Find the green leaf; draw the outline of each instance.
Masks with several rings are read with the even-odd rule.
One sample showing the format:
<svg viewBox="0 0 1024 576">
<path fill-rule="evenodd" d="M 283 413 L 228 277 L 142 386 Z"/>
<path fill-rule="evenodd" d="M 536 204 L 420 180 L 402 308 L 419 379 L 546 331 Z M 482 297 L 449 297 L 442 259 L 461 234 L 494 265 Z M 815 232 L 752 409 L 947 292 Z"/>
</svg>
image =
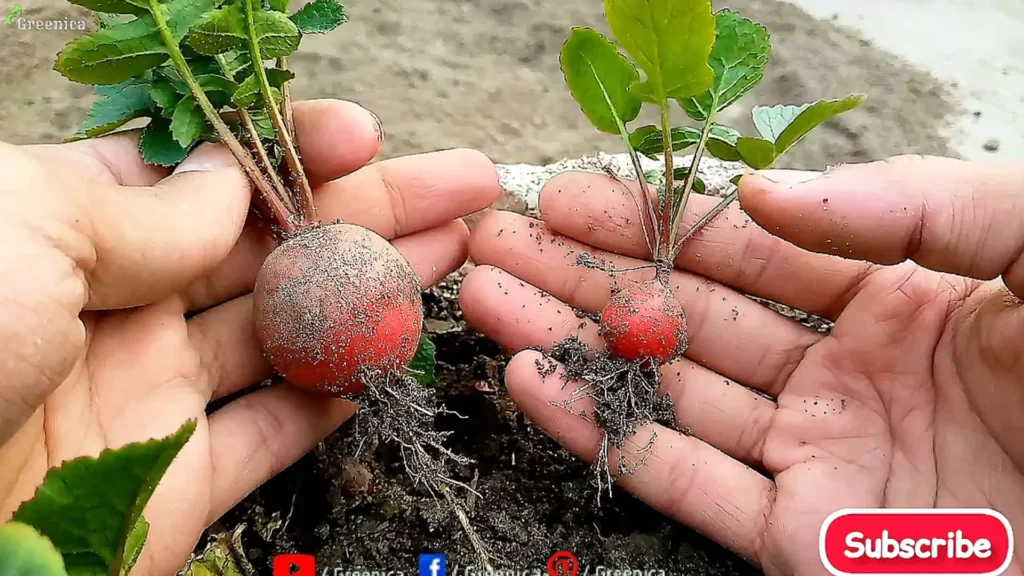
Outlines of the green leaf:
<svg viewBox="0 0 1024 576">
<path fill-rule="evenodd" d="M 266 72 L 268 79 L 268 83 L 273 87 L 279 88 L 284 85 L 284 83 L 295 78 L 295 73 L 289 70 L 274 68 L 267 68 Z"/>
<path fill-rule="evenodd" d="M 301 37 L 298 27 L 285 15 L 279 12 L 260 10 L 253 14 L 254 25 L 262 58 L 269 58 L 286 57 L 297 50 Z"/>
<path fill-rule="evenodd" d="M 131 21 L 115 25 L 78 37 L 65 46 L 58 56 L 55 69 L 69 79 L 83 84 L 102 85 L 117 84 L 138 76 L 168 60 L 169 56 L 158 29 L 151 15 L 145 14 Z M 168 25 L 175 40 L 180 41 L 187 33 L 188 29 L 223 0 L 174 0 L 162 6 L 168 15 Z"/>
<path fill-rule="evenodd" d="M 736 147 L 736 143 L 741 136 L 739 132 L 731 128 L 720 125 L 713 125 L 710 132 L 706 147 L 707 151 L 715 157 L 722 160 L 729 161 L 738 161 L 742 159 Z"/>
<path fill-rule="evenodd" d="M 755 106 L 752 111 L 753 121 L 758 132 L 765 139 L 774 143 L 785 129 L 805 110 L 811 105 L 806 104 L 801 106 L 789 105 L 779 105 L 768 107 Z"/>
<path fill-rule="evenodd" d="M 165 62 L 169 57 L 152 16 L 144 15 L 132 21 L 96 31 L 79 37 L 72 41 L 59 53 L 55 68 L 66 77 L 73 81 L 85 84 L 117 84 L 137 76 Z"/>
<path fill-rule="evenodd" d="M 162 78 L 154 80 L 150 87 L 150 97 L 162 110 L 163 115 L 169 119 L 172 115 L 175 107 L 182 97 L 167 78 Z"/>
<path fill-rule="evenodd" d="M 186 40 L 186 44 L 201 54 L 210 55 L 222 54 L 231 50 L 242 49 L 247 45 L 246 22 L 244 12 L 241 6 L 235 2 L 209 13 L 196 25 L 190 31 Z"/>
<path fill-rule="evenodd" d="M 257 132 L 261 138 L 270 141 L 276 141 L 276 132 L 273 124 L 267 112 L 262 110 L 251 113 L 251 119 Z"/>
<path fill-rule="evenodd" d="M 595 30 L 588 28 L 573 28 L 560 54 L 560 64 L 569 90 L 587 117 L 598 130 L 613 134 L 622 134 L 625 124 L 635 119 L 641 110 L 642 102 L 627 88 L 639 79 L 639 74 L 630 62 L 620 54 L 611 42 Z"/>
<path fill-rule="evenodd" d="M 689 173 L 689 167 L 680 167 L 673 170 L 674 180 L 678 183 L 684 182 Z M 693 190 L 696 192 L 702 194 L 706 192 L 706 186 L 702 179 L 698 176 L 694 178 Z M 677 195 L 682 194 L 682 187 L 677 187 Z"/>
<path fill-rule="evenodd" d="M 120 576 L 129 576 L 130 572 L 137 562 L 147 540 L 150 524 L 141 514 L 129 534 L 126 541 L 124 557 L 124 563 L 121 568 Z"/>
<path fill-rule="evenodd" d="M 143 0 L 137 0 L 134 2 L 130 0 L 69 0 L 70 3 L 87 8 L 95 12 L 107 14 L 131 14 L 136 15 L 148 13 L 148 4 Z"/>
<path fill-rule="evenodd" d="M 639 128 L 630 134 L 630 144 L 637 151 L 649 157 L 653 157 L 664 154 L 663 132 L 653 125 L 647 125 Z M 675 153 L 695 145 L 700 141 L 700 131 L 694 128 L 685 126 L 671 127 L 672 143 L 672 148 Z"/>
<path fill-rule="evenodd" d="M 134 79 L 111 86 L 97 86 L 95 90 L 96 98 L 83 123 L 76 133 L 75 138 L 95 137 L 111 132 L 131 120 L 137 118 L 151 115 L 155 110 L 155 104 L 151 96 L 151 88 L 145 80 Z"/>
<path fill-rule="evenodd" d="M 161 116 L 153 119 L 143 132 L 139 143 L 140 151 L 145 162 L 152 165 L 169 167 L 179 163 L 187 156 L 189 149 L 181 146 L 172 135 L 170 120 Z"/>
<path fill-rule="evenodd" d="M 330 32 L 345 23 L 348 19 L 343 6 L 336 0 L 313 0 L 289 17 L 303 34 L 318 34 Z M 286 11 L 282 8 L 281 12 Z"/>
<path fill-rule="evenodd" d="M 183 148 L 188 149 L 197 141 L 202 130 L 205 119 L 193 97 L 190 95 L 183 98 L 175 107 L 171 120 L 171 133 L 175 141 Z"/>
<path fill-rule="evenodd" d="M 853 94 L 841 99 L 816 102 L 802 109 L 797 116 L 788 122 L 775 139 L 776 158 L 780 156 L 805 137 L 810 131 L 829 120 L 843 113 L 859 107 L 866 98 L 861 94 Z M 778 129 L 779 125 L 772 125 L 773 131 Z M 754 118 L 759 117 L 755 108 Z"/>
<path fill-rule="evenodd" d="M 715 23 L 709 0 L 605 0 L 605 10 L 609 26 L 618 41 L 646 74 L 646 80 L 632 88 L 646 101 L 661 104 L 668 98 L 682 99 L 711 88 L 714 77 L 708 61 L 715 38 Z"/>
<path fill-rule="evenodd" d="M 288 11 L 289 0 L 267 0 L 267 3 L 271 9 L 284 13 Z"/>
<path fill-rule="evenodd" d="M 259 82 L 254 73 L 246 78 L 239 86 L 232 97 L 232 101 L 238 106 L 244 108 L 250 107 L 262 101 L 262 97 Z M 271 95 L 275 102 L 280 102 L 282 98 L 281 91 L 276 87 L 295 76 L 291 72 L 275 69 L 278 73 L 271 75 L 268 69 L 268 81 L 271 85 Z"/>
<path fill-rule="evenodd" d="M 12 522 L 0 526 L 0 573 L 4 576 L 67 576 L 63 558 L 53 543 L 31 526 L 23 523 Z"/>
<path fill-rule="evenodd" d="M 436 351 L 435 346 L 424 333 L 421 337 L 419 346 L 414 357 L 410 363 L 408 368 L 415 378 L 423 385 L 430 385 L 435 381 Z"/>
<path fill-rule="evenodd" d="M 119 574 L 121 568 L 136 555 L 141 529 L 136 524 L 158 483 L 175 457 L 184 446 L 196 428 L 196 420 L 189 420 L 173 434 L 165 438 L 127 445 L 115 450 L 104 450 L 98 458 L 82 457 L 67 461 L 48 472 L 33 498 L 21 505 L 14 515 L 14 520 L 30 525 L 47 537 L 62 554 L 69 567 L 80 567 L 87 573 L 101 568 L 101 574 Z"/>
<path fill-rule="evenodd" d="M 715 13 L 716 40 L 708 62 L 714 72 L 714 82 L 710 89 L 699 95 L 679 101 L 690 118 L 704 122 L 709 116 L 713 106 L 716 113 L 726 108 L 752 89 L 761 81 L 770 52 L 770 39 L 767 30 L 762 26 L 749 20 L 730 10 L 723 10 Z"/>
<path fill-rule="evenodd" d="M 739 139 L 736 145 L 736 149 L 739 153 L 743 162 L 752 168 L 757 169 L 764 169 L 770 167 L 774 162 L 776 158 L 775 147 L 772 142 L 757 138 L 744 137 Z"/>
</svg>

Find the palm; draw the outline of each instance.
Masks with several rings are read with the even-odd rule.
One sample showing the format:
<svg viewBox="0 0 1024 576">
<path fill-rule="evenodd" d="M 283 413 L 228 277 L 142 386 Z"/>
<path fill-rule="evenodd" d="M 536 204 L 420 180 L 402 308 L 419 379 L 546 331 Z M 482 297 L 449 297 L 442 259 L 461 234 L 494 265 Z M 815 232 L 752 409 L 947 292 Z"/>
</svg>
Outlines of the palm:
<svg viewBox="0 0 1024 576">
<path fill-rule="evenodd" d="M 259 267 L 273 245 L 262 230 L 244 226 L 250 194 L 240 171 L 223 149 L 204 144 L 174 175 L 143 164 L 137 153 L 137 134 L 124 134 L 70 145 L 0 149 L 0 166 L 21 176 L 0 185 L 0 199 L 7 209 L 0 230 L 14 250 L 0 254 L 0 275 L 18 280 L 3 286 L 0 299 L 15 315 L 0 314 L 0 366 L 9 367 L 0 395 L 0 522 L 32 495 L 49 468 L 71 458 L 169 434 L 191 418 L 199 422 L 195 433 L 170 467 L 144 512 L 152 525 L 136 574 L 172 574 L 180 569 L 204 528 L 262 483 L 301 456 L 353 414 L 354 405 L 283 385 L 248 390 L 273 374 L 255 337 L 250 293 Z M 457 150 L 391 160 L 363 168 L 384 143 L 378 122 L 359 106 L 333 100 L 295 104 L 297 135 L 323 220 L 345 219 L 391 239 L 427 287 L 464 263 L 469 230 L 458 218 L 488 206 L 499 194 L 494 166 L 480 153 Z M 235 398 L 211 412 L 207 404 L 226 396 Z"/>
<path fill-rule="evenodd" d="M 822 521 L 835 509 L 854 507 L 994 507 L 1008 516 L 1012 525 L 1024 521 L 1024 510 L 1015 508 L 1024 495 L 1019 427 L 1011 416 L 1024 408 L 1021 368 L 1013 339 L 1024 333 L 1019 302 L 1008 298 L 1001 282 L 984 283 L 930 271 L 910 262 L 888 267 L 808 253 L 767 233 L 734 207 L 684 248 L 669 282 L 687 309 L 691 345 L 684 358 L 662 369 L 662 389 L 673 398 L 677 427 L 688 430 L 685 435 L 650 424 L 622 454 L 639 461 L 653 430 L 657 438 L 641 469 L 618 483 L 667 515 L 688 524 L 775 574 L 822 573 L 816 542 Z M 573 310 L 600 311 L 614 286 L 651 276 L 651 271 L 609 273 L 575 266 L 576 254 L 588 252 L 618 269 L 634 269 L 647 255 L 631 199 L 621 186 L 603 176 L 567 174 L 549 183 L 540 198 L 543 223 L 511 214 L 495 214 L 476 228 L 470 256 L 480 265 L 465 281 L 461 301 L 467 319 L 509 348 L 548 347 L 570 335 L 602 347 L 595 325 L 577 317 Z M 536 371 L 537 351 L 519 352 L 506 371 L 506 383 L 519 405 L 539 425 L 583 458 L 592 459 L 602 436 L 589 421 L 567 416 L 557 405 L 571 394 L 558 373 L 545 377 Z M 816 194 L 804 205 L 774 207 L 773 229 L 828 230 L 804 242 L 827 253 L 840 235 L 828 227 L 841 220 L 839 229 L 866 238 L 853 210 L 835 215 L 846 203 L 865 199 L 852 191 Z M 813 332 L 741 295 L 752 294 L 836 320 L 829 336 Z M 714 201 L 697 197 L 695 213 L 707 211 Z M 850 179 L 871 191 L 870 177 Z M 834 213 L 821 210 L 823 195 Z M 915 204 L 894 196 L 900 206 Z M 882 261 L 906 258 L 884 254 Z"/>
</svg>

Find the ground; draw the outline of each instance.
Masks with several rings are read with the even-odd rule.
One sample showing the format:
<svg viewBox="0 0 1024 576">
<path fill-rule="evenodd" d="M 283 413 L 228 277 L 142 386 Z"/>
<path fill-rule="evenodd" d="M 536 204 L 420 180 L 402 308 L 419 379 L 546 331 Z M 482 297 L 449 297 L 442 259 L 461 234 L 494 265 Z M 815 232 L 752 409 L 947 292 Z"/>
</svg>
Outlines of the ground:
<svg viewBox="0 0 1024 576">
<path fill-rule="evenodd" d="M 592 130 L 564 88 L 556 56 L 572 24 L 604 28 L 598 0 L 350 0 L 351 21 L 334 35 L 310 38 L 292 61 L 298 76 L 296 96 L 355 99 L 380 115 L 389 136 L 382 158 L 458 146 L 478 147 L 498 162 L 545 163 L 602 150 L 617 151 L 619 142 Z M 458 276 L 425 295 L 429 326 L 439 350 L 439 393 L 445 405 L 466 417 L 439 419 L 438 427 L 454 431 L 451 448 L 476 460 L 459 475 L 481 495 L 469 501 L 471 523 L 507 566 L 542 566 L 553 551 L 574 550 L 584 563 L 664 569 L 667 574 L 717 574 L 756 573 L 745 562 L 619 491 L 599 508 L 592 505 L 588 469 L 531 426 L 502 391 L 502 372 L 506 358 L 498 347 L 464 325 L 454 305 Z M 420 550 L 447 552 L 450 564 L 473 558 L 461 530 L 429 494 L 412 489 L 393 450 L 356 456 L 347 425 L 312 453 L 253 494 L 211 529 L 215 532 L 244 526 L 241 543 L 254 566 L 265 574 L 271 554 L 300 551 L 316 553 L 321 566 L 410 569 Z M 829 124 L 788 155 L 787 166 L 807 168 L 882 158 L 895 153 L 955 154 L 945 135 L 951 118 L 964 116 L 952 88 L 827 19 L 816 20 L 792 5 L 771 0 L 739 0 L 721 3 L 765 24 L 774 37 L 774 49 L 765 83 L 723 120 L 749 130 L 746 113 L 753 104 L 794 103 L 864 91 L 869 96 L 865 107 Z M 20 31 L 7 27 L 0 34 L 0 86 L 0 140 L 14 143 L 55 142 L 72 133 L 91 101 L 89 88 L 71 84 L 51 70 L 53 55 L 71 36 L 71 32 Z M 60 0 L 22 0 L 26 17 L 79 18 L 82 12 Z"/>
</svg>

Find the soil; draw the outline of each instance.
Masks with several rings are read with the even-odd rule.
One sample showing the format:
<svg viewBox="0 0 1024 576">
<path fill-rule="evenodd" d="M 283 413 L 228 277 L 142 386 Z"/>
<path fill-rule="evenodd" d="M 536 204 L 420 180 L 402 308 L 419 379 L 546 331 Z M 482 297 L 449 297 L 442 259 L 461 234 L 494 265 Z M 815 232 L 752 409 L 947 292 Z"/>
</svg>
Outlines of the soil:
<svg viewBox="0 0 1024 576">
<path fill-rule="evenodd" d="M 378 114 L 389 132 L 384 157 L 459 146 L 480 148 L 497 161 L 541 164 L 600 151 L 619 151 L 617 139 L 594 132 L 564 88 L 556 57 L 571 25 L 604 27 L 599 1 L 590 0 L 350 0 L 351 22 L 334 35 L 310 37 L 293 60 L 297 98 L 336 97 L 358 101 Z M 450 433 L 447 446 L 475 461 L 456 470 L 455 477 L 480 496 L 462 490 L 472 525 L 494 554 L 496 567 L 542 568 L 556 550 L 573 550 L 584 565 L 661 569 L 667 574 L 756 574 L 755 568 L 697 534 L 665 518 L 622 491 L 594 506 L 588 466 L 569 455 L 518 412 L 503 390 L 504 352 L 463 323 L 455 304 L 460 274 L 425 294 L 427 323 L 439 355 L 437 394 L 442 405 L 462 416 L 439 416 L 436 427 Z M 316 554 L 319 567 L 413 570 L 419 551 L 446 552 L 451 567 L 475 558 L 462 529 L 440 500 L 412 484 L 396 448 L 382 445 L 371 453 L 353 441 L 351 422 L 290 468 L 255 492 L 210 530 L 231 532 L 244 524 L 240 540 L 258 574 L 268 573 L 271 555 L 298 551 Z M 722 120 L 748 131 L 750 105 L 801 102 L 865 91 L 869 96 L 866 106 L 828 124 L 786 157 L 784 166 L 812 168 L 908 153 L 953 155 L 941 132 L 957 106 L 942 83 L 828 21 L 813 19 L 794 6 L 772 0 L 717 1 L 763 23 L 774 36 L 774 50 L 765 82 Z M 70 83 L 51 70 L 53 56 L 74 33 L 2 28 L 0 83 L 0 139 L 11 143 L 56 142 L 73 132 L 91 102 L 90 88 Z M 26 18 L 84 18 L 84 12 L 59 0 L 23 0 Z M 809 325 L 828 330 L 819 320 L 782 309 Z"/>
</svg>

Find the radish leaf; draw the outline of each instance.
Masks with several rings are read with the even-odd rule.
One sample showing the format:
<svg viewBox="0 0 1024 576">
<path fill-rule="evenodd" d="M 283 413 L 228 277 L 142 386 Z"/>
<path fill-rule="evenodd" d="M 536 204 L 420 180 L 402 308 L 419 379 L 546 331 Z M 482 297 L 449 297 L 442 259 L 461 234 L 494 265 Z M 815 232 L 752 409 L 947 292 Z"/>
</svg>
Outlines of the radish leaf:
<svg viewBox="0 0 1024 576">
<path fill-rule="evenodd" d="M 664 154 L 663 132 L 654 125 L 647 125 L 635 130 L 630 136 L 630 143 L 637 152 L 652 158 L 658 155 Z M 679 126 L 671 128 L 672 150 L 676 152 L 684 150 L 698 143 L 700 139 L 700 130 L 685 126 Z"/>
<path fill-rule="evenodd" d="M 163 115 L 169 119 L 172 115 L 174 109 L 181 97 L 167 78 L 158 78 L 151 83 L 150 88 L 150 97 L 162 110 Z"/>
<path fill-rule="evenodd" d="M 776 156 L 780 156 L 797 143 L 812 130 L 827 121 L 845 112 L 855 109 L 863 103 L 865 96 L 860 94 L 853 94 L 841 99 L 821 101 L 799 107 L 787 106 L 778 106 L 769 108 L 759 107 L 754 108 L 753 115 L 756 126 L 764 137 L 775 142 Z"/>
<path fill-rule="evenodd" d="M 52 542 L 28 524 L 12 522 L 0 526 L 0 572 L 5 576 L 67 576 L 62 555 L 54 546 Z"/>
<path fill-rule="evenodd" d="M 238 4 L 233 3 L 209 13 L 203 20 L 191 29 L 186 40 L 186 44 L 201 54 L 210 55 L 216 55 L 244 47 L 247 39 L 244 12 Z"/>
<path fill-rule="evenodd" d="M 709 0 L 605 0 L 605 10 L 608 23 L 615 37 L 646 74 L 646 81 L 634 83 L 631 89 L 645 101 L 662 105 L 670 98 L 681 99 L 703 92 L 713 86 L 714 74 L 707 62 L 715 39 L 715 23 Z"/>
<path fill-rule="evenodd" d="M 435 380 L 436 352 L 436 347 L 424 333 L 421 337 L 419 346 L 408 368 L 420 384 L 425 385 L 433 384 Z"/>
<path fill-rule="evenodd" d="M 335 0 L 313 0 L 289 17 L 303 34 L 320 34 L 330 32 L 345 23 L 348 19 L 343 6 Z"/>
<path fill-rule="evenodd" d="M 711 127 L 706 147 L 708 152 L 712 154 L 716 158 L 727 161 L 738 161 L 742 159 L 736 148 L 736 144 L 741 135 L 737 130 L 728 127 L 716 124 Z"/>
<path fill-rule="evenodd" d="M 140 151 L 145 162 L 152 165 L 167 167 L 172 166 L 182 161 L 188 154 L 189 148 L 183 147 L 176 141 L 171 132 L 171 121 L 161 116 L 154 118 L 144 130 L 140 138 L 139 145 Z"/>
<path fill-rule="evenodd" d="M 82 457 L 67 461 L 48 472 L 33 498 L 21 505 L 14 515 L 13 520 L 29 525 L 51 541 L 61 553 L 69 573 L 95 575 L 126 574 L 128 565 L 138 558 L 139 550 L 149 529 L 138 526 L 144 509 L 160 479 L 195 430 L 196 422 L 191 419 L 169 437 L 127 445 L 115 450 L 104 450 L 97 458 Z"/>
<path fill-rule="evenodd" d="M 260 10 L 253 13 L 254 25 L 260 48 L 261 56 L 266 58 L 285 57 L 297 50 L 301 37 L 299 30 L 295 24 L 286 16 L 280 12 Z"/>
<path fill-rule="evenodd" d="M 593 125 L 600 131 L 613 134 L 622 134 L 625 130 L 625 124 L 635 119 L 641 110 L 642 102 L 628 90 L 630 84 L 639 81 L 639 75 L 633 65 L 623 57 L 609 40 L 598 32 L 589 28 L 573 28 L 561 52 L 560 63 L 567 84 L 572 95 Z"/>
<path fill-rule="evenodd" d="M 83 123 L 72 139 L 78 139 L 98 136 L 111 132 L 134 118 L 149 116 L 155 112 L 155 103 L 150 94 L 150 87 L 147 83 L 147 79 L 135 79 L 111 86 L 97 86 L 95 92 L 97 97 L 89 111 Z"/>
<path fill-rule="evenodd" d="M 97 85 L 117 84 L 138 76 L 168 60 L 169 54 L 152 15 L 144 14 L 133 20 L 101 29 L 95 32 L 81 36 L 70 42 L 59 54 L 55 67 L 64 76 L 79 83 Z M 205 13 L 219 5 L 222 0 L 173 0 L 160 6 L 165 12 L 172 37 L 178 41 L 184 38 L 189 28 L 201 20 Z"/>
<path fill-rule="evenodd" d="M 181 99 L 176 106 L 172 115 L 170 128 L 173 138 L 181 147 L 187 149 L 197 141 L 202 130 L 205 119 L 192 96 L 188 95 Z"/>
<path fill-rule="evenodd" d="M 715 73 L 713 87 L 703 93 L 680 101 L 681 106 L 691 118 L 703 122 L 710 116 L 712 107 L 716 113 L 726 108 L 752 89 L 761 81 L 770 52 L 770 38 L 766 29 L 730 10 L 723 10 L 715 13 L 716 39 L 708 62 Z"/>
<path fill-rule="evenodd" d="M 736 148 L 742 160 L 750 167 L 756 169 L 763 169 L 771 167 L 776 158 L 775 148 L 772 142 L 758 138 L 744 137 L 737 141 Z"/>
<path fill-rule="evenodd" d="M 106 14 L 125 14 L 138 15 L 148 13 L 148 4 L 143 0 L 139 0 L 135 2 L 128 0 L 69 0 L 70 3 L 87 8 L 96 12 Z"/>
</svg>

